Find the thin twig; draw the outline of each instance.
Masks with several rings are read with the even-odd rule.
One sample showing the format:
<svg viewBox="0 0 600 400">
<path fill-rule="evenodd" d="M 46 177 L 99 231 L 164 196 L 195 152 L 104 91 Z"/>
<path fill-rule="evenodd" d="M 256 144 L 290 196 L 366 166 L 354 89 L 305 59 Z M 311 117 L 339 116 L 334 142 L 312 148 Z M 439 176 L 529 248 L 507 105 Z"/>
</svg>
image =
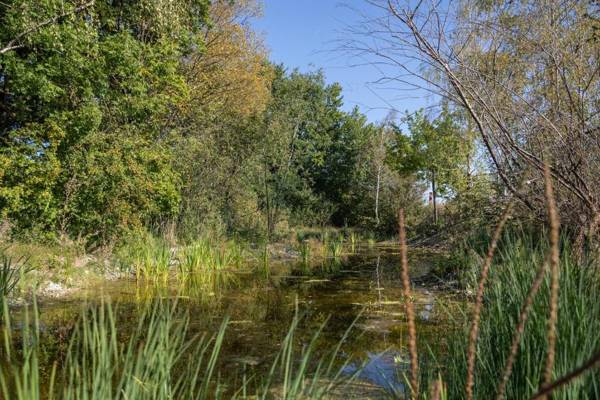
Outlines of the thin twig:
<svg viewBox="0 0 600 400">
<path fill-rule="evenodd" d="M 548 385 L 544 387 L 537 393 L 532 397 L 532 400 L 542 399 L 544 398 L 558 388 L 568 383 L 581 375 L 585 372 L 599 364 L 600 364 L 600 351 L 595 354 L 587 361 L 584 364 Z"/>
<path fill-rule="evenodd" d="M 410 359 L 410 379 L 411 399 L 418 399 L 418 357 L 414 307 L 411 298 L 411 292 L 408 265 L 405 227 L 404 216 L 404 211 L 402 208 L 399 213 L 399 235 L 401 259 L 401 270 L 403 289 L 403 293 L 408 324 L 409 342 L 408 340 Z"/>
<path fill-rule="evenodd" d="M 512 209 L 512 200 L 506 207 L 493 234 L 484 264 L 481 272 L 473 315 L 472 319 L 472 323 L 469 336 L 469 341 L 467 355 L 467 365 L 468 363 L 466 386 L 465 388 L 467 400 L 471 400 L 473 397 L 474 375 L 477 340 L 479 328 L 480 316 L 483 303 L 483 295 L 490 268 L 492 263 L 494 254 L 504 226 L 510 216 Z"/>
</svg>

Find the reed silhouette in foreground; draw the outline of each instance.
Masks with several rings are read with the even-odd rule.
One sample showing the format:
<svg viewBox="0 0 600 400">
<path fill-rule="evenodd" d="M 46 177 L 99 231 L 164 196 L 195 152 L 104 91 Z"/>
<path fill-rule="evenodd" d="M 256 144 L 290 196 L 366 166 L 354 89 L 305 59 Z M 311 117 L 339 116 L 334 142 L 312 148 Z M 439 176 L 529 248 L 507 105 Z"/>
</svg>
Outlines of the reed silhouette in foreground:
<svg viewBox="0 0 600 400">
<path fill-rule="evenodd" d="M 414 307 L 412 302 L 408 264 L 405 226 L 404 219 L 404 211 L 402 208 L 399 213 L 399 236 L 401 259 L 401 273 L 403 289 L 404 302 L 408 324 L 410 363 L 410 386 L 411 396 L 414 400 L 419 397 L 418 378 L 418 357 Z"/>
</svg>

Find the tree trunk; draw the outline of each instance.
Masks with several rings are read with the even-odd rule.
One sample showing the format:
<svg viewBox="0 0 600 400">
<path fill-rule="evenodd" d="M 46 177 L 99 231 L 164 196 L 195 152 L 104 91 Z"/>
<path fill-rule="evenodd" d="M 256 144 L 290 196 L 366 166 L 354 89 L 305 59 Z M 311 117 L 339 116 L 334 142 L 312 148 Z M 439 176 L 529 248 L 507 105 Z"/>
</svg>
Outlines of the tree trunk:
<svg viewBox="0 0 600 400">
<path fill-rule="evenodd" d="M 434 224 L 437 225 L 438 223 L 438 215 L 437 202 L 437 198 L 436 181 L 435 170 L 432 170 L 431 173 L 432 196 L 433 204 L 433 216 Z"/>
<path fill-rule="evenodd" d="M 272 227 L 271 218 L 271 211 L 269 195 L 267 176 L 267 167 L 265 162 L 264 169 L 264 186 L 266 203 L 267 225 L 267 241 L 269 241 L 271 237 L 271 225 Z"/>
<path fill-rule="evenodd" d="M 380 189 L 381 173 L 382 168 L 381 164 L 378 168 L 377 177 L 376 187 L 375 202 L 375 217 L 376 225 L 378 226 L 380 222 L 379 217 L 378 204 L 379 206 L 379 193 Z"/>
</svg>

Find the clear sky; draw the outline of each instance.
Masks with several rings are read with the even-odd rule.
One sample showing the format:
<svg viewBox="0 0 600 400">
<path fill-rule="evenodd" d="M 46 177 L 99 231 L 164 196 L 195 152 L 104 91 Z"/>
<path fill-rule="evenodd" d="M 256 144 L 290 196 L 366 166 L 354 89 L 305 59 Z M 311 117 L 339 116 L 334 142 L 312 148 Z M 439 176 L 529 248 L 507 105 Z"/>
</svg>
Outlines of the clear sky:
<svg viewBox="0 0 600 400">
<path fill-rule="evenodd" d="M 336 50 L 336 40 L 343 38 L 343 32 L 346 26 L 360 23 L 361 18 L 357 12 L 349 7 L 359 8 L 361 12 L 369 12 L 368 6 L 361 0 L 264 0 L 264 16 L 253 23 L 256 29 L 264 34 L 273 62 L 282 63 L 290 68 L 298 68 L 302 71 L 313 71 L 322 67 L 328 82 L 339 82 L 343 88 L 345 108 L 349 110 L 357 105 L 373 122 L 382 121 L 392 107 L 401 112 L 412 111 L 431 103 L 421 95 L 414 96 L 410 99 L 375 86 L 373 82 L 382 77 L 374 66 L 351 67 L 356 61 Z"/>
</svg>

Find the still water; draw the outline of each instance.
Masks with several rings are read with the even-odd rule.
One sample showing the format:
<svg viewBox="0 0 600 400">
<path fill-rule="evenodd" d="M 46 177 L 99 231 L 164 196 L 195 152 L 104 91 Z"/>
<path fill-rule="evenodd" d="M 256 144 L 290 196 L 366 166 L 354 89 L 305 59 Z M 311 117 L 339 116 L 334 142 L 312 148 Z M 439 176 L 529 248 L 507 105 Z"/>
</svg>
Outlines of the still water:
<svg viewBox="0 0 600 400">
<path fill-rule="evenodd" d="M 295 315 L 300 319 L 295 335 L 300 342 L 308 343 L 315 331 L 324 326 L 316 345 L 317 356 L 334 348 L 352 325 L 339 355 L 345 363 L 343 374 L 357 374 L 359 383 L 365 391 L 365 397 L 376 398 L 383 392 L 402 392 L 403 373 L 408 366 L 406 348 L 407 335 L 399 275 L 399 255 L 396 245 L 365 245 L 354 254 L 331 260 L 323 260 L 317 265 L 308 265 L 293 261 L 271 262 L 268 269 L 250 268 L 245 272 L 231 272 L 208 285 L 187 288 L 150 286 L 137 283 L 133 280 L 119 280 L 85 290 L 70 299 L 44 303 L 40 307 L 41 330 L 51 333 L 57 353 L 67 345 L 60 341 L 63 335 L 65 342 L 81 311 L 83 304 L 108 300 L 114 306 L 120 330 L 135 329 L 141 305 L 159 297 L 178 302 L 176 306 L 189 312 L 191 332 L 214 334 L 218 330 L 227 315 L 229 320 L 217 368 L 220 381 L 236 388 L 247 374 L 267 374 Z M 447 331 L 447 309 L 440 304 L 450 304 L 447 294 L 416 283 L 414 291 L 419 347 L 425 353 L 430 349 L 435 353 L 443 350 L 443 340 Z M 412 279 L 418 281 L 429 274 L 434 263 L 439 262 L 439 255 L 425 250 L 411 249 L 409 259 Z"/>
</svg>

